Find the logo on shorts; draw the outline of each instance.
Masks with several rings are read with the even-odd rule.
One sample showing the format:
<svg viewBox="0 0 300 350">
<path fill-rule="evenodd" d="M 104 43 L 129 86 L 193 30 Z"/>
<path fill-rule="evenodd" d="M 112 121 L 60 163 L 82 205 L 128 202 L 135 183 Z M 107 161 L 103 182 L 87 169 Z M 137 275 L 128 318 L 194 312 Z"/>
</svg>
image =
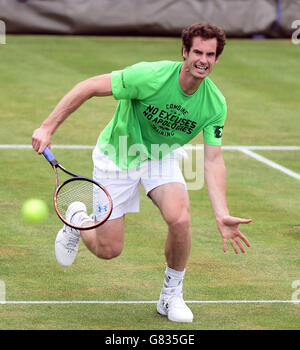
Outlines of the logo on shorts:
<svg viewBox="0 0 300 350">
<path fill-rule="evenodd" d="M 224 126 L 214 126 L 215 130 L 214 129 L 215 137 L 217 138 L 221 138 L 222 136 Z"/>
<path fill-rule="evenodd" d="M 102 212 L 106 213 L 108 210 L 108 206 L 106 205 L 102 205 L 104 206 L 98 206 L 98 213 L 104 213 Z"/>
</svg>

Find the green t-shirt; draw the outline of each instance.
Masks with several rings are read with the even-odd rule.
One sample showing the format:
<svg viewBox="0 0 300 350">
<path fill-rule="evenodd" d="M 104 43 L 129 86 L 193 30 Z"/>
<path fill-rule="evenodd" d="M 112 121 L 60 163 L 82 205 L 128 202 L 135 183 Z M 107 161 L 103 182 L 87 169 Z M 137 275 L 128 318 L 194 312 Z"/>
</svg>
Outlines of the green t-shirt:
<svg viewBox="0 0 300 350">
<path fill-rule="evenodd" d="M 182 90 L 179 83 L 179 74 L 183 62 L 161 61 L 152 63 L 142 62 L 118 71 L 112 71 L 111 76 L 112 93 L 115 99 L 119 101 L 114 117 L 101 133 L 98 139 L 98 144 L 101 150 L 106 153 L 122 169 L 128 169 L 135 168 L 148 159 L 160 159 L 175 149 L 187 143 L 203 130 L 204 142 L 211 145 L 221 145 L 222 132 L 227 111 L 225 98 L 209 78 L 204 79 L 195 93 L 187 96 Z"/>
</svg>

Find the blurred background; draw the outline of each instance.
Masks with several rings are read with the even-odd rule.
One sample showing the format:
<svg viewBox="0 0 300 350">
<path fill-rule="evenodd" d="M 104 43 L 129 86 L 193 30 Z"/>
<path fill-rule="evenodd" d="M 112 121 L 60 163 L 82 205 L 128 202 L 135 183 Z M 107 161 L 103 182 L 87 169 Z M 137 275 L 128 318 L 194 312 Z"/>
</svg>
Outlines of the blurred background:
<svg viewBox="0 0 300 350">
<path fill-rule="evenodd" d="M 40 34 L 115 35 L 172 36 L 180 35 L 182 28 L 196 22 L 205 21 L 221 26 L 225 31 L 228 37 L 281 38 L 291 37 L 295 30 L 291 24 L 296 20 L 300 20 L 300 0 L 166 0 L 21 0 L 0 0 L 0 20 L 5 22 L 7 34 Z"/>
</svg>

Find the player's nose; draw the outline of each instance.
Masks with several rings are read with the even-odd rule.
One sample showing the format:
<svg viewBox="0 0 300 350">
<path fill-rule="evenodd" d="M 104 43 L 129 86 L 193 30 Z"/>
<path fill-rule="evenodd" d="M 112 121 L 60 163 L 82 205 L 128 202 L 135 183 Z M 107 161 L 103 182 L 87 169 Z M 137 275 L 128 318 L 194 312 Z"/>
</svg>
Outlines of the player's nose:
<svg viewBox="0 0 300 350">
<path fill-rule="evenodd" d="M 202 65 L 206 65 L 208 63 L 208 59 L 207 59 L 206 55 L 202 55 L 200 58 L 200 64 Z"/>
</svg>

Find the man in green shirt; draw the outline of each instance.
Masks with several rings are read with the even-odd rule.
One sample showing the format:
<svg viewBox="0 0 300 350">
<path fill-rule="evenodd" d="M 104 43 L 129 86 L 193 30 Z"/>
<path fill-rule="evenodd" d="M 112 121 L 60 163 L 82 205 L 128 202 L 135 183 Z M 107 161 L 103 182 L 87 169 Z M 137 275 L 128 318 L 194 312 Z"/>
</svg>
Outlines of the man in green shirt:
<svg viewBox="0 0 300 350">
<path fill-rule="evenodd" d="M 124 242 L 124 216 L 129 212 L 137 212 L 139 208 L 139 185 L 142 184 L 148 196 L 159 209 L 168 227 L 168 234 L 165 248 L 166 266 L 164 282 L 157 308 L 159 313 L 176 322 L 193 322 L 193 314 L 183 299 L 182 285 L 191 246 L 189 199 L 186 185 L 175 155 L 176 151 L 202 131 L 204 139 L 204 168 L 206 184 L 225 252 L 227 248 L 226 244 L 229 240 L 235 252 L 245 251 L 242 241 L 249 247 L 249 241 L 239 230 L 239 224 L 251 223 L 251 219 L 243 219 L 231 216 L 226 203 L 226 186 L 225 167 L 221 151 L 222 133 L 227 112 L 225 99 L 208 76 L 219 59 L 225 44 L 225 34 L 220 28 L 204 23 L 198 23 L 182 31 L 182 48 L 183 62 L 143 62 L 109 74 L 93 77 L 78 84 L 62 99 L 51 114 L 33 134 L 32 141 L 33 147 L 40 155 L 46 146 L 51 144 L 52 136 L 59 125 L 84 102 L 91 97 L 113 95 L 119 102 L 114 117 L 101 133 L 93 153 L 94 169 L 94 178 L 102 183 L 107 188 L 113 199 L 114 207 L 110 220 L 100 227 L 94 230 L 80 232 L 65 226 L 59 232 L 56 239 L 55 250 L 58 262 L 64 266 L 70 266 L 75 259 L 81 237 L 88 249 L 100 258 L 111 259 L 121 254 Z M 74 203 L 69 208 L 70 213 L 78 223 L 88 218 L 82 203 Z M 149 169 L 154 171 L 149 177 Z"/>
</svg>

